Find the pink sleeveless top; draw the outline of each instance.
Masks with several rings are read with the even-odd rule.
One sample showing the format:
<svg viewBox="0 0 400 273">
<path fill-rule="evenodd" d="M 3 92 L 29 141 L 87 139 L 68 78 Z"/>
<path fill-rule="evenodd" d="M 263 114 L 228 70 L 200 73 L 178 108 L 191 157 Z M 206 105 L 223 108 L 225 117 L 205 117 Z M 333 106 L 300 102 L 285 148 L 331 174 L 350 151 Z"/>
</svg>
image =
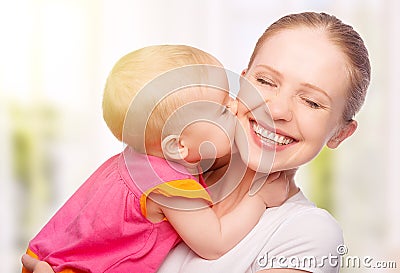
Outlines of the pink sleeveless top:
<svg viewBox="0 0 400 273">
<path fill-rule="evenodd" d="M 168 253 L 180 240 L 179 236 L 167 220 L 155 224 L 145 218 L 146 210 L 145 206 L 147 195 L 152 191 L 169 196 L 181 196 L 191 198 L 202 198 L 212 203 L 203 181 L 198 181 L 180 165 L 169 162 L 161 158 L 135 153 L 130 148 L 126 148 L 124 152 L 109 159 L 92 174 L 89 178 L 60 209 L 29 244 L 29 250 L 41 260 L 48 262 L 57 273 L 67 269 L 71 269 L 76 272 L 109 272 L 126 273 L 139 272 L 143 273 L 156 271 Z"/>
</svg>

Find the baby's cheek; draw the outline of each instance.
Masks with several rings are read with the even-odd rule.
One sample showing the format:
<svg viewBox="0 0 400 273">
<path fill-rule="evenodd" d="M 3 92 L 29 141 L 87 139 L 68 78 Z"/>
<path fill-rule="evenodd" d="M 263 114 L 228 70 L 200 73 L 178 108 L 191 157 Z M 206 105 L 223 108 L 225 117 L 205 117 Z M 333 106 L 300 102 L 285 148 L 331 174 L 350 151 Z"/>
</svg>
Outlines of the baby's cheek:
<svg viewBox="0 0 400 273">
<path fill-rule="evenodd" d="M 227 144 L 231 146 L 233 144 L 234 140 L 235 131 L 236 127 L 236 118 L 234 117 L 230 117 L 230 118 L 225 120 L 223 123 L 222 129 L 221 127 L 220 130 L 221 132 L 224 136 L 224 140 Z"/>
</svg>

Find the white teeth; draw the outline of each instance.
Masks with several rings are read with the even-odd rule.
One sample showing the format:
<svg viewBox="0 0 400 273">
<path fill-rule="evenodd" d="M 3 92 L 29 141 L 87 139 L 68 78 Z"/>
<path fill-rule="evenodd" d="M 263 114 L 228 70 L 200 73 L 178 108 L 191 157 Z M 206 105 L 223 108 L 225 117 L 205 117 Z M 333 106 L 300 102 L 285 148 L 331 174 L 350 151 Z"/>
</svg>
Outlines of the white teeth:
<svg viewBox="0 0 400 273">
<path fill-rule="evenodd" d="M 252 126 L 257 135 L 261 136 L 261 137 L 264 142 L 281 145 L 287 145 L 293 142 L 294 140 L 291 138 L 286 137 L 267 130 L 259 125 L 255 122 L 252 122 Z"/>
</svg>

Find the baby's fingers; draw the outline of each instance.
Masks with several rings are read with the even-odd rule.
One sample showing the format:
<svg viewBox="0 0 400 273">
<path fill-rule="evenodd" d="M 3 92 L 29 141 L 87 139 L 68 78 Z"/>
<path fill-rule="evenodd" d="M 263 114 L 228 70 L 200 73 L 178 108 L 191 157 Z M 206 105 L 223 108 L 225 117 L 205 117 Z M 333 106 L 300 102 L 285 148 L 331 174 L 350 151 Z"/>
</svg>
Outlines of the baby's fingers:
<svg viewBox="0 0 400 273">
<path fill-rule="evenodd" d="M 54 273 L 54 272 L 49 264 L 45 263 L 47 262 L 40 261 L 26 254 L 24 254 L 21 259 L 22 263 L 27 270 L 34 273 Z"/>
</svg>

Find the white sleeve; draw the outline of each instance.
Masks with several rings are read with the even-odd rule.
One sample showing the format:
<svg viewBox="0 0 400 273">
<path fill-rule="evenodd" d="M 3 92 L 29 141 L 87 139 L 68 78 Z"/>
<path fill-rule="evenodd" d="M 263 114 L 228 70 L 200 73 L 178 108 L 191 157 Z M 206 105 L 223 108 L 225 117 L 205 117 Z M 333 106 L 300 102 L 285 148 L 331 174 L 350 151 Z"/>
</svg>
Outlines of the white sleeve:
<svg viewBox="0 0 400 273">
<path fill-rule="evenodd" d="M 274 268 L 288 268 L 299 269 L 315 273 L 335 273 L 339 272 L 341 256 L 338 253 L 338 247 L 343 246 L 343 236 L 342 231 L 335 219 L 329 213 L 322 209 L 316 208 L 309 208 L 291 216 L 282 223 L 267 242 L 261 252 L 252 266 L 252 271 L 257 272 L 265 269 Z"/>
</svg>

